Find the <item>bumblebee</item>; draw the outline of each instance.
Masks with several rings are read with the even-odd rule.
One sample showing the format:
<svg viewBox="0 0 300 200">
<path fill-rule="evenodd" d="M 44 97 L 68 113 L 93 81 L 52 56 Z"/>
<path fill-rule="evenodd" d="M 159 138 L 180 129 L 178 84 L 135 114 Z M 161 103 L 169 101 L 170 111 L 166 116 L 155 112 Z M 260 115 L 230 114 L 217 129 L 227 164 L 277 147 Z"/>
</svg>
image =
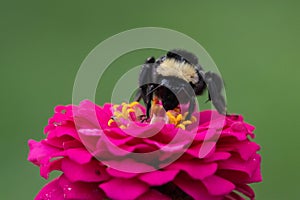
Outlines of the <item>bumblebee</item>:
<svg viewBox="0 0 300 200">
<path fill-rule="evenodd" d="M 207 88 L 208 90 L 208 102 L 210 100 L 220 114 L 226 114 L 226 104 L 225 99 L 221 92 L 223 88 L 223 82 L 219 75 L 210 71 L 205 72 L 198 62 L 198 58 L 193 54 L 184 50 L 175 49 L 170 51 L 165 55 L 157 59 L 153 57 L 149 57 L 142 66 L 139 78 L 139 87 L 135 99 L 137 101 L 143 100 L 146 106 L 146 115 L 141 117 L 143 121 L 150 118 L 150 112 L 152 101 L 154 97 L 161 101 L 163 107 L 166 111 L 175 109 L 180 104 L 185 104 L 189 103 L 188 114 L 186 119 L 190 119 L 196 105 L 195 98 L 198 95 L 202 95 Z"/>
</svg>

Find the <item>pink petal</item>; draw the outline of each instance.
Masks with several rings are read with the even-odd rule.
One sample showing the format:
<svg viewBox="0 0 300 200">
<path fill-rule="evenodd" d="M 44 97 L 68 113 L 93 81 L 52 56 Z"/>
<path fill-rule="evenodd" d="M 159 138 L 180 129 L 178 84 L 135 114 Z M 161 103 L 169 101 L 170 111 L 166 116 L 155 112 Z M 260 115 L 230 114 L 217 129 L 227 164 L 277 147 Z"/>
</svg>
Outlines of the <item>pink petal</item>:
<svg viewBox="0 0 300 200">
<path fill-rule="evenodd" d="M 154 124 L 150 124 L 146 126 L 143 127 L 133 124 L 127 129 L 126 128 L 125 133 L 133 137 L 144 138 L 148 138 L 154 136 L 158 133 L 159 133 L 162 128 L 164 124 L 165 123 L 156 123 Z"/>
<path fill-rule="evenodd" d="M 238 194 L 234 192 L 229 193 L 231 194 L 225 196 L 224 200 L 246 200 Z M 253 200 L 252 198 L 251 200 Z"/>
<path fill-rule="evenodd" d="M 156 170 L 154 167 L 145 163 L 139 162 L 138 161 L 131 158 L 126 158 L 122 160 L 113 159 L 115 160 L 108 160 L 102 161 L 104 165 L 109 166 L 120 171 L 131 173 L 136 173 L 147 172 Z"/>
<path fill-rule="evenodd" d="M 203 159 L 205 159 L 205 162 L 213 162 L 217 161 L 224 160 L 228 159 L 231 155 L 230 153 L 226 152 L 216 152 L 211 155 Z"/>
<path fill-rule="evenodd" d="M 255 194 L 251 187 L 245 184 L 243 185 L 241 185 L 237 186 L 236 190 L 242 193 L 251 199 L 254 199 L 255 195 Z"/>
<path fill-rule="evenodd" d="M 58 126 L 56 128 L 53 132 L 54 132 L 57 134 L 55 135 L 56 137 L 69 136 L 75 139 L 80 141 L 80 139 L 78 135 L 77 131 L 74 126 L 73 123 L 72 125 L 68 125 Z"/>
<path fill-rule="evenodd" d="M 136 199 L 148 190 L 148 186 L 144 183 L 138 180 L 132 179 L 113 179 L 109 181 L 101 184 L 99 186 L 106 194 L 109 198 L 121 200 L 126 199 Z"/>
<path fill-rule="evenodd" d="M 74 140 L 76 140 L 68 136 L 64 136 L 60 137 L 56 137 L 50 138 L 48 137 L 40 142 L 43 144 L 47 145 L 60 149 L 64 148 L 63 147 L 65 142 Z"/>
<path fill-rule="evenodd" d="M 260 164 L 259 164 L 255 170 L 252 174 L 252 175 L 249 179 L 248 181 L 249 183 L 260 182 L 262 181 L 262 177 Z M 256 162 L 257 161 L 260 163 L 261 161 L 261 160 L 260 156 L 257 156 L 256 158 Z"/>
<path fill-rule="evenodd" d="M 260 167 L 260 157 L 257 153 L 254 157 L 246 161 L 236 157 L 232 157 L 229 159 L 219 163 L 219 169 L 224 169 L 228 170 L 239 171 L 247 174 L 249 176 L 247 177 L 252 177 L 252 175 L 255 171 L 256 169 Z"/>
<path fill-rule="evenodd" d="M 235 187 L 235 185 L 229 181 L 218 176 L 214 175 L 208 177 L 203 180 L 203 183 L 207 189 L 209 193 L 216 196 L 219 195 L 223 195 L 223 196 L 230 193 Z"/>
<path fill-rule="evenodd" d="M 175 162 L 168 166 L 167 169 L 172 169 L 176 170 L 180 169 L 182 171 L 186 172 L 191 177 L 195 179 L 203 180 L 204 178 L 212 175 L 216 172 L 217 168 L 217 164 L 215 163 L 204 163 L 199 160 L 191 160 L 189 161 Z"/>
<path fill-rule="evenodd" d="M 239 140 L 240 141 L 246 140 L 247 139 L 247 135 L 243 133 L 237 132 L 235 132 L 231 130 L 226 129 L 226 130 L 223 131 L 221 135 L 221 137 L 233 137 Z"/>
<path fill-rule="evenodd" d="M 29 140 L 28 143 L 30 149 L 28 157 L 28 160 L 33 163 L 37 165 L 41 165 L 46 164 L 48 163 L 53 154 L 60 152 L 60 150 L 51 146 L 44 144 L 40 143 L 42 142 L 37 142 L 33 140 Z"/>
<path fill-rule="evenodd" d="M 140 174 L 139 179 L 145 182 L 151 186 L 159 186 L 167 183 L 172 181 L 179 172 L 179 170 L 166 170 L 162 171 L 158 170 L 158 171 L 149 172 L 141 175 Z"/>
<path fill-rule="evenodd" d="M 64 195 L 63 191 L 59 186 L 59 178 L 55 179 L 43 187 L 40 192 L 39 192 L 35 198 L 35 200 L 62 200 L 64 199 Z"/>
<path fill-rule="evenodd" d="M 140 144 L 136 143 L 135 145 L 125 145 L 127 146 L 123 148 L 130 152 L 139 153 L 147 153 L 152 152 L 158 150 L 158 149 L 151 145 L 147 144 Z"/>
<path fill-rule="evenodd" d="M 200 113 L 200 118 L 199 116 L 200 121 L 200 123 L 199 121 L 200 126 L 205 123 L 209 122 L 211 120 L 211 116 L 214 111 L 210 110 L 205 110 L 201 112 Z"/>
<path fill-rule="evenodd" d="M 182 174 L 179 177 L 178 175 L 174 182 L 179 188 L 192 197 L 196 200 L 222 200 L 222 197 L 220 196 L 214 196 L 208 193 L 207 191 L 201 182 L 201 181 L 191 179 L 186 176 Z"/>
<path fill-rule="evenodd" d="M 74 183 L 70 182 L 63 174 L 59 179 L 59 184 L 62 189 L 64 192 L 64 199 L 81 200 L 94 200 L 105 199 L 105 196 L 104 192 L 100 189 L 99 188 L 97 183 L 76 182 Z"/>
<path fill-rule="evenodd" d="M 70 140 L 68 141 L 64 141 L 63 144 L 63 149 L 80 148 L 83 148 L 83 145 L 81 141 L 75 140 Z"/>
<path fill-rule="evenodd" d="M 40 175 L 46 179 L 48 179 L 50 172 L 55 171 L 53 170 L 57 170 L 61 171 L 61 167 L 62 159 L 63 158 L 52 161 L 47 164 L 43 165 L 40 166 Z"/>
<path fill-rule="evenodd" d="M 254 142 L 246 141 L 244 141 L 242 142 L 228 143 L 222 144 L 222 142 L 219 143 L 221 144 L 217 146 L 217 148 L 219 151 L 236 152 L 240 155 L 243 160 L 247 160 L 260 149 L 260 146 Z"/>
<path fill-rule="evenodd" d="M 156 190 L 155 190 L 152 189 L 148 191 L 138 198 L 137 200 L 171 200 L 171 198 L 161 193 Z"/>
<path fill-rule="evenodd" d="M 97 160 L 93 160 L 90 162 L 86 164 L 79 164 L 69 159 L 65 158 L 62 162 L 62 170 L 68 179 L 72 182 L 78 181 L 93 182 L 97 182 L 107 180 L 109 177 L 106 172 L 104 166 L 100 166 L 98 161 Z"/>
<path fill-rule="evenodd" d="M 72 160 L 78 163 L 79 164 L 85 164 L 89 162 L 90 162 L 91 158 L 93 157 L 92 154 L 85 149 L 83 148 L 73 148 L 75 149 L 70 149 L 66 150 L 66 155 Z"/>
<path fill-rule="evenodd" d="M 108 174 L 114 177 L 119 178 L 132 178 L 138 175 L 137 173 L 133 173 L 125 172 L 114 169 L 110 167 L 109 166 L 106 170 Z"/>
</svg>

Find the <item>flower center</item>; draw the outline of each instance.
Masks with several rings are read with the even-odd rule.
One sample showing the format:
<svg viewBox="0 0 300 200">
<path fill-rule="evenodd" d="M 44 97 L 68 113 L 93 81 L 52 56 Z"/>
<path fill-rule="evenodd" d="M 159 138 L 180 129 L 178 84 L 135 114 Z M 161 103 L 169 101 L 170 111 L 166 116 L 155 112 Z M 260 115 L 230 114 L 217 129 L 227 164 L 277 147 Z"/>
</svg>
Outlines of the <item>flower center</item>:
<svg viewBox="0 0 300 200">
<path fill-rule="evenodd" d="M 112 126 L 115 122 L 121 129 L 129 128 L 127 127 L 133 122 L 141 122 L 141 116 L 145 116 L 145 109 L 140 103 L 136 102 L 130 103 L 125 103 L 113 105 L 112 110 L 113 116 L 108 122 L 108 126 Z M 152 102 L 150 120 L 150 124 L 154 123 L 158 121 L 163 121 L 168 124 L 174 124 L 178 128 L 185 130 L 187 126 L 197 121 L 193 115 L 190 119 L 186 119 L 188 113 L 181 114 L 181 111 L 179 107 L 175 108 L 174 110 L 170 110 L 166 112 L 158 99 L 154 99 Z"/>
</svg>

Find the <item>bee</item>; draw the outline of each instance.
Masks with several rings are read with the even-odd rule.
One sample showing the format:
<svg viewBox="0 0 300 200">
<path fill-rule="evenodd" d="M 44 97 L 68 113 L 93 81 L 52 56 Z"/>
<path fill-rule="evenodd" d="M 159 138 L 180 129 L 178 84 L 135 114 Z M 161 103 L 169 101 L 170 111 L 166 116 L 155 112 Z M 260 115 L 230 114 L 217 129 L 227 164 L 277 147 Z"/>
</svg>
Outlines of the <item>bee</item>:
<svg viewBox="0 0 300 200">
<path fill-rule="evenodd" d="M 161 101 L 163 107 L 166 111 L 175 109 L 180 104 L 185 104 L 189 103 L 187 119 L 189 120 L 196 106 L 195 97 L 203 94 L 206 89 L 208 89 L 208 101 L 211 101 L 217 111 L 221 114 L 226 114 L 226 104 L 224 96 L 222 95 L 223 81 L 220 76 L 215 73 L 210 71 L 206 72 L 204 70 L 198 62 L 198 58 L 193 54 L 184 50 L 176 49 L 167 52 L 167 54 L 157 59 L 153 57 L 149 57 L 142 66 L 139 77 L 139 87 L 135 99 L 137 101 L 143 100 L 146 106 L 146 114 L 140 117 L 142 121 L 148 120 L 150 117 L 150 112 L 152 101 L 154 97 Z"/>
</svg>

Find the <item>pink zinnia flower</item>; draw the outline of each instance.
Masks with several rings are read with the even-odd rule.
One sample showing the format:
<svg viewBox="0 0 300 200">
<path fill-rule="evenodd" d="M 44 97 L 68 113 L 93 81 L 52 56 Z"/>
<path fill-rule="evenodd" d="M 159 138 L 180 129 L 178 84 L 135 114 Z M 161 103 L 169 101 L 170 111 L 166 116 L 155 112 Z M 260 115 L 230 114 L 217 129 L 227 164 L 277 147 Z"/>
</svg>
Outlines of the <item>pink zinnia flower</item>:
<svg viewBox="0 0 300 200">
<path fill-rule="evenodd" d="M 124 199 L 189 199 L 212 200 L 255 198 L 254 192 L 248 184 L 261 181 L 260 162 L 261 158 L 257 152 L 260 147 L 249 138 L 254 138 L 254 127 L 244 122 L 242 116 L 223 116 L 213 111 L 205 111 L 194 114 L 194 121 L 184 120 L 184 116 L 177 115 L 169 117 L 171 123 L 164 123 L 158 120 L 151 124 L 138 122 L 137 115 L 143 114 L 144 108 L 139 104 L 125 104 L 120 106 L 108 104 L 100 107 L 88 101 L 84 101 L 78 106 L 70 105 L 56 107 L 54 116 L 50 118 L 49 123 L 45 128 L 46 138 L 39 142 L 29 139 L 29 161 L 40 167 L 40 175 L 47 179 L 50 172 L 57 169 L 63 173 L 49 183 L 38 193 L 35 200 L 51 200 L 70 199 L 74 200 L 113 199 L 119 200 Z M 111 120 L 112 115 L 116 116 L 115 120 Z"/>
</svg>

